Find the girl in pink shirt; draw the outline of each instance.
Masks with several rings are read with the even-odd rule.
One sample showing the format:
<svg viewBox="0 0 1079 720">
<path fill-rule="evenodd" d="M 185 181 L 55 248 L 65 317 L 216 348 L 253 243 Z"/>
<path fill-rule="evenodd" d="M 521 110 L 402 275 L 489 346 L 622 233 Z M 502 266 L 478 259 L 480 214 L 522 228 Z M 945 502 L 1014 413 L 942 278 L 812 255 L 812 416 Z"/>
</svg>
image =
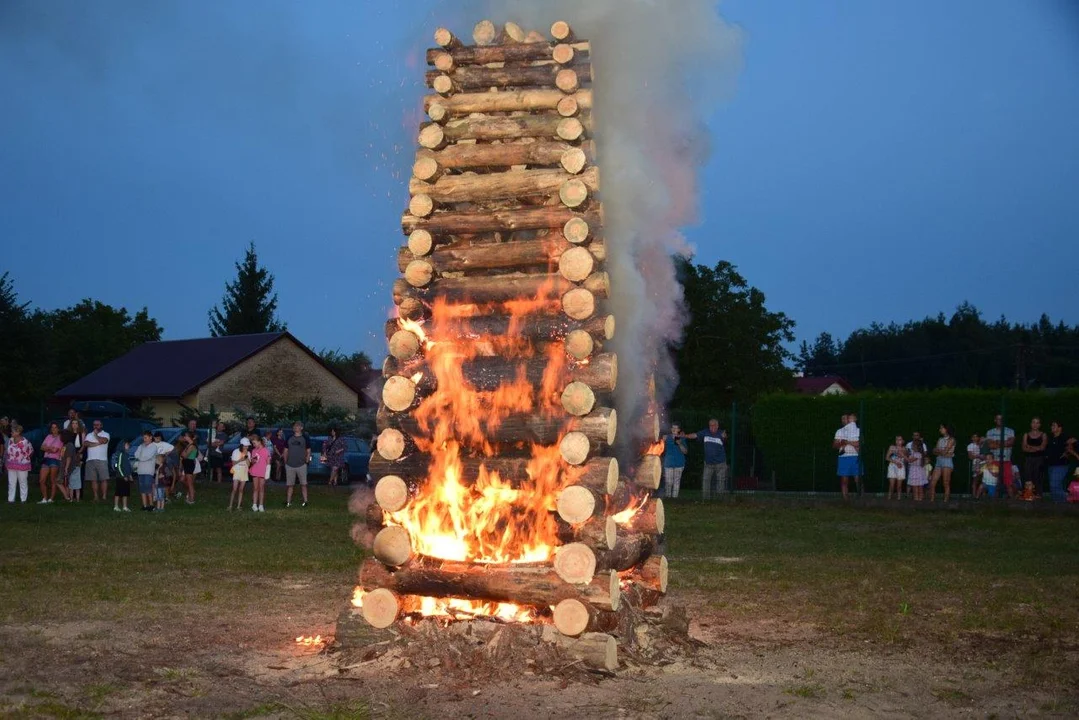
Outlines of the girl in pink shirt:
<svg viewBox="0 0 1079 720">
<path fill-rule="evenodd" d="M 43 440 L 40 448 L 43 456 L 43 461 L 39 473 L 39 484 L 42 498 L 39 504 L 52 503 L 59 489 L 66 499 L 67 492 L 60 479 L 60 461 L 64 443 L 60 436 L 60 427 L 58 423 L 54 422 L 49 425 L 49 432 Z M 48 492 L 51 480 L 51 494 Z"/>
<path fill-rule="evenodd" d="M 252 511 L 264 512 L 265 486 L 270 470 L 270 451 L 261 435 L 254 435 L 251 456 L 250 474 L 254 483 Z"/>
<path fill-rule="evenodd" d="M 20 490 L 21 500 L 24 504 L 28 497 L 28 476 L 34 451 L 31 442 L 22 435 L 23 427 L 15 423 L 11 424 L 11 440 L 6 452 L 6 465 L 8 477 L 8 503 L 15 503 L 16 487 Z"/>
</svg>

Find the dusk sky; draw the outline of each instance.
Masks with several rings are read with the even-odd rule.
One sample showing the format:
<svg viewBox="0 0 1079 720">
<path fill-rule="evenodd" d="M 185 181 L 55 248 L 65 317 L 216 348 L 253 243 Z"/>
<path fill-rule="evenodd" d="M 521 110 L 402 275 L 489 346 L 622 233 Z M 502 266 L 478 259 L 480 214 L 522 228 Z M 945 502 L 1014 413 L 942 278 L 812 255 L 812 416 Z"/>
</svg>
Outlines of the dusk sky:
<svg viewBox="0 0 1079 720">
<path fill-rule="evenodd" d="M 281 319 L 312 348 L 365 349 L 377 362 L 385 353 L 381 327 L 387 315 L 416 128 L 423 73 L 422 52 L 439 23 L 467 37 L 476 18 L 460 18 L 450 2 L 118 1 L 0 1 L 0 270 L 9 270 L 21 298 L 43 308 L 64 307 L 88 296 L 134 310 L 146 305 L 171 340 L 206 335 L 206 318 L 249 240 L 276 277 Z M 732 98 L 709 120 L 714 151 L 701 177 L 700 225 L 686 230 L 700 264 L 728 260 L 768 296 L 768 306 L 796 319 L 799 340 L 827 330 L 841 337 L 863 324 L 920 318 L 971 301 L 988 317 L 1030 322 L 1043 313 L 1079 324 L 1079 275 L 1073 262 L 1079 229 L 1079 5 L 1068 0 L 773 1 L 728 0 L 721 13 L 745 32 L 744 65 Z"/>
</svg>

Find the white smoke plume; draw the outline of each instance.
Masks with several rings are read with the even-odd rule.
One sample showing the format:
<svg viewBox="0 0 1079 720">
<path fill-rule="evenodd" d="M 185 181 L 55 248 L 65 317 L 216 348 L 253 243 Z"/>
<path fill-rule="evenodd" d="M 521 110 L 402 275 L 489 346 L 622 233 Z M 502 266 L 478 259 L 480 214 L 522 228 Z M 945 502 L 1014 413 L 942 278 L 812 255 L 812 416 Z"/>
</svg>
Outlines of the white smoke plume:
<svg viewBox="0 0 1079 720">
<path fill-rule="evenodd" d="M 469 41 L 472 25 L 484 18 L 499 24 L 510 20 L 546 36 L 554 20 L 569 22 L 577 37 L 591 41 L 597 162 L 601 171 L 612 310 L 616 317 L 615 349 L 619 356 L 618 411 L 630 427 L 641 409 L 647 373 L 655 372 L 660 403 L 668 400 L 678 382 L 669 349 L 680 342 L 687 317 L 672 257 L 692 253 L 678 230 L 697 221 L 697 172 L 709 155 L 711 142 L 703 123 L 719 103 L 732 92 L 742 58 L 742 32 L 721 18 L 715 0 L 487 0 L 454 5 L 452 17 L 441 21 Z"/>
</svg>

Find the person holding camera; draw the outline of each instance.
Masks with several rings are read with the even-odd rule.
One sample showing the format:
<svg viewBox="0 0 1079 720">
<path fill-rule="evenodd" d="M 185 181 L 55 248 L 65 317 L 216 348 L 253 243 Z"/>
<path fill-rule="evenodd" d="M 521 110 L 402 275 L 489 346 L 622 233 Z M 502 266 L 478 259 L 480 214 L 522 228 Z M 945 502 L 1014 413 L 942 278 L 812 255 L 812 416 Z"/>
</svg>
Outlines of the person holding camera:
<svg viewBox="0 0 1079 720">
<path fill-rule="evenodd" d="M 686 439 L 679 424 L 672 424 L 670 434 L 663 436 L 662 441 L 664 445 L 663 461 L 664 475 L 664 493 L 666 498 L 677 498 L 679 493 L 681 477 L 684 470 L 688 449 L 686 443 Z"/>
</svg>

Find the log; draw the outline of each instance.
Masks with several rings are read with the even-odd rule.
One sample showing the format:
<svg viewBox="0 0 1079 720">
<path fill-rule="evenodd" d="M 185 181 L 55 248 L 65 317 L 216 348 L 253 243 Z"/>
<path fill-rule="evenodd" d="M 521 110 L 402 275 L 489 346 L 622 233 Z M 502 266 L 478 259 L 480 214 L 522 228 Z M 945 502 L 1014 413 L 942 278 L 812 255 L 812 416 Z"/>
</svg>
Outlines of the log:
<svg viewBox="0 0 1079 720">
<path fill-rule="evenodd" d="M 598 454 L 599 450 L 612 444 L 616 431 L 616 410 L 608 408 L 597 408 L 587 416 L 566 418 L 552 417 L 543 413 L 510 415 L 493 426 L 486 426 L 487 439 L 493 442 L 504 443 L 528 442 L 543 445 L 554 445 L 564 433 L 574 436 L 579 435 L 595 450 L 591 455 Z M 376 424 L 379 430 L 396 429 L 415 437 L 428 437 L 418 420 L 409 413 L 393 413 L 381 407 L 376 416 Z M 581 461 L 572 464 L 582 464 L 588 458 L 588 453 Z"/>
<path fill-rule="evenodd" d="M 563 182 L 559 189 L 559 197 L 563 204 L 568 207 L 575 208 L 579 207 L 587 201 L 590 191 L 588 185 L 580 179 L 576 178 L 572 178 Z M 415 197 L 424 197 L 421 195 Z M 413 212 L 413 214 L 420 214 Z"/>
<path fill-rule="evenodd" d="M 434 210 L 434 202 L 432 198 L 425 194 L 413 195 L 409 201 L 408 210 L 411 215 L 422 218 L 431 215 Z M 568 203 L 564 203 L 568 206 L 573 207 Z"/>
<path fill-rule="evenodd" d="M 611 442 L 605 443 L 598 441 L 584 432 L 570 431 L 565 434 L 559 444 L 561 457 L 571 465 L 582 465 L 590 458 L 596 457 L 613 443 L 613 434 L 609 435 Z"/>
<path fill-rule="evenodd" d="M 654 490 L 659 489 L 662 477 L 662 461 L 660 457 L 655 455 L 649 455 L 641 458 L 637 466 L 636 471 L 631 478 L 637 486 Z"/>
<path fill-rule="evenodd" d="M 458 89 L 453 80 L 449 75 L 444 74 L 440 74 L 431 81 L 430 85 L 439 95 L 448 96 Z"/>
<path fill-rule="evenodd" d="M 582 486 L 572 485 L 562 489 L 556 501 L 556 511 L 561 519 L 572 525 L 584 523 L 595 517 L 605 515 L 607 503 L 604 496 L 589 488 Z"/>
<path fill-rule="evenodd" d="M 418 229 L 409 234 L 407 246 L 409 250 L 414 256 L 419 257 L 428 255 L 433 250 L 434 242 L 431 233 L 423 229 Z"/>
<path fill-rule="evenodd" d="M 582 244 L 589 238 L 592 232 L 588 219 L 584 217 L 572 217 L 563 227 L 563 237 L 569 242 L 575 244 Z"/>
<path fill-rule="evenodd" d="M 498 36 L 498 33 L 494 24 L 489 20 L 480 20 L 474 27 L 473 32 L 473 38 L 476 44 L 482 46 L 490 45 L 494 44 Z"/>
<path fill-rule="evenodd" d="M 494 63 L 505 63 L 510 64 L 535 62 L 552 60 L 560 64 L 569 64 L 575 58 L 579 60 L 590 56 L 590 45 L 586 42 L 570 44 L 564 43 L 553 45 L 545 40 L 541 42 L 527 42 L 509 45 L 481 46 L 470 46 L 435 49 L 427 49 L 426 54 L 426 64 L 438 67 L 437 59 L 444 54 L 450 56 L 455 66 L 472 65 L 486 65 Z M 567 57 L 567 48 L 569 52 L 568 59 L 560 60 Z"/>
<path fill-rule="evenodd" d="M 397 375 L 388 377 L 383 387 L 382 396 L 383 403 L 390 411 L 401 412 L 409 409 L 417 399 L 417 386 L 411 379 Z"/>
<path fill-rule="evenodd" d="M 548 340 L 555 341 L 566 338 L 569 333 L 580 330 L 597 339 L 608 340 L 613 339 L 616 323 L 614 315 L 599 315 L 580 321 L 574 321 L 563 316 L 553 315 L 535 315 L 514 319 L 507 315 L 482 315 L 469 318 L 454 325 L 453 330 L 458 336 L 472 339 L 489 336 L 509 335 L 512 327 L 512 335 L 542 341 Z M 397 321 L 389 321 L 397 328 Z"/>
<path fill-rule="evenodd" d="M 575 380 L 567 385 L 561 396 L 561 403 L 564 410 L 572 416 L 583 416 L 592 411 L 596 403 L 595 391 L 587 383 Z"/>
<path fill-rule="evenodd" d="M 638 570 L 640 581 L 657 590 L 665 593 L 667 589 L 668 579 L 668 561 L 665 555 L 652 555 L 642 564 Z"/>
<path fill-rule="evenodd" d="M 429 558 L 415 558 L 407 565 L 393 571 L 376 560 L 369 558 L 361 565 L 359 581 L 363 589 L 384 588 L 402 595 L 411 594 L 432 597 L 466 597 L 472 599 L 549 607 L 566 598 L 580 598 L 602 609 L 616 609 L 620 606 L 621 594 L 618 575 L 612 572 L 601 573 L 586 583 L 572 584 L 561 579 L 551 568 L 519 565 L 484 565 L 456 562 L 442 562 Z"/>
<path fill-rule="evenodd" d="M 478 234 L 488 232 L 548 229 L 563 228 L 570 220 L 581 217 L 591 229 L 602 226 L 602 215 L 598 210 L 581 214 L 561 206 L 547 206 L 515 209 L 472 211 L 440 212 L 426 219 L 407 214 L 402 217 L 402 229 L 407 234 L 422 229 L 434 234 Z"/>
<path fill-rule="evenodd" d="M 556 88 L 545 88 L 509 91 L 472 93 L 462 93 L 446 98 L 435 95 L 424 96 L 424 109 L 430 114 L 432 105 L 438 105 L 447 116 L 464 116 L 477 113 L 516 112 L 537 112 L 557 110 L 560 102 L 567 96 Z M 591 110 L 593 103 L 592 89 L 581 89 L 573 96 L 579 109 L 584 110 Z"/>
<path fill-rule="evenodd" d="M 505 22 L 502 32 L 500 36 L 504 44 L 508 44 L 521 43 L 525 41 L 527 34 L 519 25 L 513 22 Z"/>
<path fill-rule="evenodd" d="M 393 283 L 394 302 L 398 304 L 406 297 L 416 297 L 424 301 L 438 297 L 450 302 L 467 302 L 484 303 L 536 298 L 542 295 L 551 299 L 566 295 L 575 290 L 585 291 L 591 299 L 587 314 L 577 317 L 571 314 L 574 319 L 587 319 L 594 310 L 594 297 L 609 298 L 609 278 L 606 272 L 597 272 L 586 278 L 580 288 L 562 277 L 541 273 L 440 278 L 430 283 L 427 288 L 414 288 L 402 277 Z M 585 298 L 576 298 L 572 305 L 583 313 Z"/>
<path fill-rule="evenodd" d="M 548 358 L 541 356 L 526 358 L 509 358 L 498 356 L 480 356 L 463 362 L 461 370 L 464 380 L 474 389 L 480 391 L 493 391 L 504 385 L 515 382 L 523 370 L 525 381 L 537 387 L 542 387 L 549 364 Z M 425 390 L 437 388 L 437 377 L 418 360 L 395 367 L 387 367 L 393 374 L 387 380 L 383 390 L 383 400 L 390 410 L 400 412 L 411 407 L 417 396 L 417 383 L 409 378 L 420 372 L 419 387 Z M 582 383 L 599 392 L 613 392 L 616 387 L 618 370 L 617 355 L 610 353 L 597 354 L 589 363 L 572 363 L 567 365 L 562 376 L 567 383 Z M 579 388 L 575 388 L 570 392 L 572 405 L 580 397 Z M 585 411 L 572 414 L 583 416 L 590 411 Z"/>
<path fill-rule="evenodd" d="M 433 124 L 422 128 L 420 136 L 420 144 L 427 149 L 436 149 L 446 142 L 455 142 L 463 140 L 513 140 L 523 138 L 560 138 L 567 141 L 577 140 L 592 129 L 591 114 L 584 113 L 576 117 L 563 118 L 557 115 L 532 115 L 489 117 L 483 116 L 462 118 L 449 121 L 442 125 Z"/>
<path fill-rule="evenodd" d="M 395 330 L 389 340 L 389 351 L 391 356 L 399 360 L 408 360 L 417 356 L 420 351 L 420 340 L 413 332 L 405 330 Z M 587 336 L 590 340 L 592 336 Z"/>
<path fill-rule="evenodd" d="M 578 258 L 567 263 L 568 269 L 575 277 L 579 276 L 584 266 L 594 268 L 597 263 L 605 262 L 607 256 L 605 243 L 601 240 L 594 241 L 585 248 L 568 242 L 558 235 L 539 239 L 469 245 L 465 244 L 442 245 L 423 256 L 438 274 L 484 270 L 502 270 L 548 266 L 553 262 L 559 262 L 561 271 L 561 258 L 567 251 L 574 250 L 584 251 L 589 260 Z M 410 245 L 398 250 L 398 268 L 404 273 L 416 257 Z M 566 278 L 577 283 L 587 278 L 590 271 L 578 279 Z"/>
<path fill-rule="evenodd" d="M 553 38 L 559 42 L 571 42 L 574 37 L 573 31 L 567 22 L 563 21 L 557 21 L 552 24 L 550 32 Z"/>
<path fill-rule="evenodd" d="M 564 278 L 573 282 L 581 282 L 586 280 L 592 273 L 595 268 L 595 259 L 589 249 L 579 246 L 568 249 L 560 255 L 558 264 L 559 272 Z"/>
<path fill-rule="evenodd" d="M 450 52 L 436 50 L 433 57 L 429 54 L 433 51 L 428 51 L 428 62 L 441 72 L 448 73 L 454 69 L 456 63 L 453 56 Z"/>
<path fill-rule="evenodd" d="M 572 357 L 578 360 L 588 359 L 596 348 L 596 342 L 591 334 L 583 330 L 577 329 L 567 334 L 564 342 L 567 353 Z"/>
<path fill-rule="evenodd" d="M 605 550 L 613 548 L 617 541 L 617 524 L 612 516 L 598 516 L 580 524 L 572 525 L 563 521 L 559 523 L 558 538 L 564 543 L 580 542 L 599 550 Z"/>
<path fill-rule="evenodd" d="M 412 287 L 425 287 L 434 279 L 435 269 L 429 261 L 421 259 L 410 261 L 404 271 L 404 278 Z"/>
<path fill-rule="evenodd" d="M 425 182 L 434 182 L 441 176 L 442 170 L 434 156 L 430 154 L 422 154 L 418 153 L 417 158 L 413 165 L 413 177 Z"/>
<path fill-rule="evenodd" d="M 522 165 L 550 167 L 561 166 L 569 172 L 578 173 L 566 167 L 567 161 L 574 167 L 583 155 L 585 164 L 594 160 L 594 144 L 590 141 L 585 141 L 578 147 L 562 141 L 550 140 L 540 140 L 534 142 L 487 144 L 470 144 L 450 145 L 436 151 L 425 149 L 417 151 L 417 165 L 421 159 L 433 161 L 439 169 L 454 170 L 464 170 L 482 168 L 508 168 Z M 564 159 L 571 150 L 573 154 L 569 160 Z M 424 178 L 414 169 L 414 176 Z"/>
<path fill-rule="evenodd" d="M 568 598 L 559 602 L 553 609 L 553 623 L 557 630 L 565 636 L 576 637 L 586 632 L 611 632 L 617 630 L 621 619 L 618 613 L 602 611 L 576 598 Z"/>
<path fill-rule="evenodd" d="M 640 533 L 652 535 L 663 534 L 665 530 L 665 512 L 662 499 L 656 498 L 650 498 L 643 507 L 638 510 L 629 521 L 623 524 L 624 528 L 634 533 Z"/>
<path fill-rule="evenodd" d="M 566 96 L 561 99 L 556 106 L 556 110 L 559 115 L 563 117 L 573 117 L 577 115 L 580 110 L 580 105 L 575 94 L 572 96 Z"/>
<path fill-rule="evenodd" d="M 409 192 L 415 196 L 426 196 L 437 202 L 446 203 L 472 202 L 533 196 L 548 196 L 552 193 L 558 191 L 572 181 L 583 186 L 585 194 L 598 191 L 600 181 L 598 168 L 594 166 L 576 177 L 564 171 L 547 169 L 521 170 L 498 173 L 453 175 L 442 177 L 432 184 L 413 177 L 409 183 Z"/>
<path fill-rule="evenodd" d="M 385 475 L 378 480 L 375 489 L 375 497 L 377 505 L 386 512 L 396 512 L 404 508 L 410 498 L 409 488 L 405 480 L 398 475 Z"/>
<path fill-rule="evenodd" d="M 553 626 L 544 626 L 541 636 L 544 641 L 557 645 L 570 655 L 582 661 L 588 666 L 612 672 L 618 668 L 617 641 L 613 636 L 605 633 L 585 633 L 576 638 L 563 635 Z"/>
<path fill-rule="evenodd" d="M 584 320 L 594 315 L 596 308 L 596 302 L 595 295 L 587 289 L 578 287 L 568 291 L 562 297 L 562 308 L 564 313 L 571 318 L 577 320 Z"/>
<path fill-rule="evenodd" d="M 362 613 L 365 620 L 374 627 L 380 629 L 389 628 L 398 618 L 401 611 L 401 604 L 397 595 L 387 588 L 377 588 L 365 594 L 363 598 Z"/>
<path fill-rule="evenodd" d="M 436 44 L 442 48 L 449 49 L 459 48 L 461 45 L 460 41 L 454 36 L 452 32 L 445 28 L 439 27 L 434 34 L 434 40 Z"/>
<path fill-rule="evenodd" d="M 412 556 L 411 543 L 408 531 L 402 527 L 390 525 L 379 531 L 375 538 L 372 553 L 379 561 L 388 566 L 401 566 L 407 563 Z"/>
<path fill-rule="evenodd" d="M 409 442 L 403 433 L 396 429 L 388 428 L 381 431 L 377 439 L 376 444 L 377 453 L 383 458 L 387 460 L 395 460 L 403 456 L 409 448 Z"/>
<path fill-rule="evenodd" d="M 400 317 L 413 320 L 418 320 L 423 318 L 426 312 L 426 307 L 420 298 L 404 298 L 397 308 Z"/>
<path fill-rule="evenodd" d="M 402 484 L 407 484 L 407 480 L 422 482 L 426 480 L 431 464 L 431 456 L 421 453 L 414 453 L 397 460 L 388 460 L 377 454 L 373 455 L 369 464 L 369 470 L 373 478 L 379 483 L 376 487 L 376 501 L 387 511 L 394 512 L 399 509 L 395 504 L 400 496 Z M 461 483 L 469 485 L 476 481 L 483 467 L 488 472 L 497 472 L 502 480 L 517 488 L 531 482 L 527 472 L 530 459 L 526 457 L 461 457 Z M 596 457 L 579 466 L 562 468 L 566 483 L 587 487 L 604 494 L 614 493 L 618 482 L 618 461 L 613 457 Z M 379 494 L 382 480 L 391 478 L 390 484 L 387 488 L 389 506 L 381 501 Z"/>
<path fill-rule="evenodd" d="M 596 574 L 597 554 L 588 546 L 579 542 L 562 545 L 556 551 L 554 566 L 554 570 L 561 579 L 570 584 L 587 584 L 592 582 Z M 601 551 L 609 555 L 616 550 Z"/>
<path fill-rule="evenodd" d="M 598 550 L 594 552 L 595 567 L 603 571 L 612 570 L 620 572 L 628 570 L 642 564 L 657 548 L 657 539 L 655 535 L 649 535 L 642 533 L 620 533 L 613 549 L 607 550 Z"/>
<path fill-rule="evenodd" d="M 558 65 L 489 67 L 465 66 L 457 67 L 450 76 L 436 70 L 426 72 L 425 79 L 427 86 L 441 92 L 435 84 L 440 78 L 452 79 L 453 86 L 460 90 L 484 90 L 492 88 L 540 88 L 557 87 L 566 93 L 576 92 L 581 84 L 592 82 L 591 64 L 583 64 L 577 67 L 567 68 Z M 560 78 L 563 85 L 556 84 Z"/>
<path fill-rule="evenodd" d="M 572 174 L 578 174 L 582 172 L 586 166 L 589 160 L 587 153 L 582 148 L 570 148 L 564 152 L 560 158 L 560 164 L 564 170 Z"/>
</svg>

